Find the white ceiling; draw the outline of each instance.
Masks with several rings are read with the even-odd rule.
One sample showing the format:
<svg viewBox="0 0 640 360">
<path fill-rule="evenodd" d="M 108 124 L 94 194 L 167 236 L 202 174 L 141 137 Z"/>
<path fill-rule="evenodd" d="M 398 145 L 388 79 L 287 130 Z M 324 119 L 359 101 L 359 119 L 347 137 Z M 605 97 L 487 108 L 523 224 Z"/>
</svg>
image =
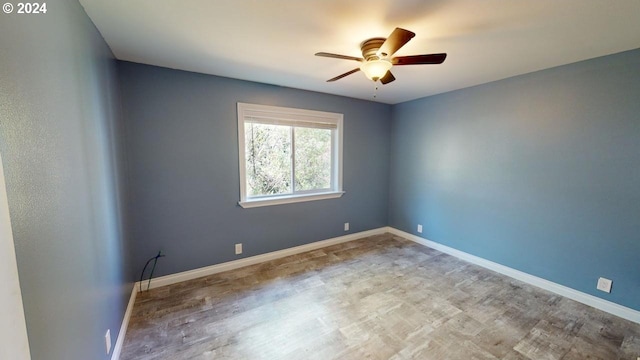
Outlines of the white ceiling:
<svg viewBox="0 0 640 360">
<path fill-rule="evenodd" d="M 392 104 L 475 85 L 543 69 L 640 47 L 640 0 L 301 0 L 79 0 L 118 59 L 234 78 L 377 101 Z M 326 80 L 357 67 L 359 63 L 353 61 L 316 57 L 315 53 L 321 51 L 361 57 L 359 44 L 370 37 L 387 37 L 396 26 L 416 32 L 416 36 L 395 55 L 405 55 L 445 52 L 449 54 L 444 64 L 394 67 L 395 82 L 378 87 L 377 98 L 373 100 L 374 84 L 360 72 L 329 84 Z"/>
</svg>

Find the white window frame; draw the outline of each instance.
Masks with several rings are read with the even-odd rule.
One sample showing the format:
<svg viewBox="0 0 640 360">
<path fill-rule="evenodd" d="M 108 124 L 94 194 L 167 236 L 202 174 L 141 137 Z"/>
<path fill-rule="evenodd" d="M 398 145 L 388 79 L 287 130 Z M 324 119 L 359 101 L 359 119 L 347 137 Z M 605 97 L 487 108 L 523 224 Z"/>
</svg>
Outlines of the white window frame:
<svg viewBox="0 0 640 360">
<path fill-rule="evenodd" d="M 342 180 L 343 158 L 342 154 L 343 144 L 343 114 L 310 110 L 243 103 L 237 102 L 238 126 L 239 171 L 240 179 L 240 198 L 239 205 L 245 208 L 249 208 L 319 200 L 338 198 L 343 195 Z M 250 118 L 253 122 L 290 125 L 294 126 L 301 123 L 330 124 L 335 127 L 332 142 L 333 150 L 331 188 L 327 189 L 306 191 L 290 194 L 267 196 L 249 197 L 247 193 L 246 174 L 245 131 L 245 124 Z"/>
</svg>

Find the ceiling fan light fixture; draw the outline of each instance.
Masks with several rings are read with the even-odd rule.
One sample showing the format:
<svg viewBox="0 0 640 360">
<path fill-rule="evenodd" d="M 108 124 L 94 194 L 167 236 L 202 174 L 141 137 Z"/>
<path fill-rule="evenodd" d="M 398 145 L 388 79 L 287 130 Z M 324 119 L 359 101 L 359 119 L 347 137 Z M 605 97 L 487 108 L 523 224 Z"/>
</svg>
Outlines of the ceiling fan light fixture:
<svg viewBox="0 0 640 360">
<path fill-rule="evenodd" d="M 355 73 L 361 71 L 365 74 L 367 78 L 375 82 L 379 80 L 381 84 L 388 84 L 396 80 L 390 70 L 392 66 L 434 64 L 439 64 L 443 63 L 447 55 L 446 53 L 414 55 L 394 57 L 393 55 L 402 47 L 416 35 L 407 29 L 396 28 L 387 38 L 373 38 L 366 40 L 360 44 L 362 53 L 362 57 L 357 57 L 323 52 L 319 52 L 314 55 L 318 56 L 356 61 L 360 62 L 360 66 L 354 69 L 330 79 L 326 82 L 333 82 Z"/>
<path fill-rule="evenodd" d="M 390 70 L 392 66 L 391 62 L 387 60 L 380 59 L 378 60 L 372 60 L 364 62 L 360 67 L 360 70 L 364 72 L 364 73 L 370 80 L 375 81 L 379 80 L 381 78 Z"/>
</svg>

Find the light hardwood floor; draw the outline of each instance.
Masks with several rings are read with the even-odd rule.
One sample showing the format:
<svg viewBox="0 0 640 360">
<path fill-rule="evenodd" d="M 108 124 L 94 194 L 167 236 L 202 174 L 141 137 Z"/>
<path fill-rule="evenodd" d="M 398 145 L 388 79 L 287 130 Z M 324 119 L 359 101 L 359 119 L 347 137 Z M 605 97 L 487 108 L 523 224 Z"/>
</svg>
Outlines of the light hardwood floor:
<svg viewBox="0 0 640 360">
<path fill-rule="evenodd" d="M 152 290 L 138 295 L 122 352 L 121 360 L 176 359 L 507 359 L 564 359 L 636 359 L 640 354 L 640 325 L 616 317 L 584 305 L 487 270 L 390 234 L 383 234 Z"/>
</svg>

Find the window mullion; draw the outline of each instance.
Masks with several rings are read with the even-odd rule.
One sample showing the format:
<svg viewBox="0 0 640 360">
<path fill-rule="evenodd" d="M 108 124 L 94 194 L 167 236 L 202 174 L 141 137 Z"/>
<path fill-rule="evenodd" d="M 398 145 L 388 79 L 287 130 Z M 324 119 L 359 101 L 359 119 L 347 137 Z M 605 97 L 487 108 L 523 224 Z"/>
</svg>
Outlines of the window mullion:
<svg viewBox="0 0 640 360">
<path fill-rule="evenodd" d="M 338 161 L 337 158 L 336 143 L 336 139 L 337 135 L 335 130 L 331 130 L 331 178 L 330 187 L 333 189 L 337 188 L 336 187 L 336 177 L 338 169 L 337 168 Z"/>
<path fill-rule="evenodd" d="M 296 194 L 295 181 L 295 130 L 294 126 L 290 126 L 291 146 L 291 150 L 290 148 L 291 154 L 291 184 L 292 194 Z"/>
</svg>

